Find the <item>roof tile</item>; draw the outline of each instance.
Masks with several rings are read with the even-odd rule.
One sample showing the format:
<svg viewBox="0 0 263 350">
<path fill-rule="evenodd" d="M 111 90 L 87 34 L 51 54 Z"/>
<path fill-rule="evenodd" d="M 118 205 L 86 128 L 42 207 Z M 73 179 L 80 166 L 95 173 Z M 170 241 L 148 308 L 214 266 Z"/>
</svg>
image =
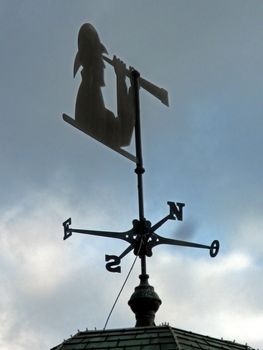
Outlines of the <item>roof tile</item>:
<svg viewBox="0 0 263 350">
<path fill-rule="evenodd" d="M 59 345 L 53 348 L 52 350 L 79 350 L 86 349 L 90 350 L 94 349 L 107 350 L 254 350 L 247 346 L 220 339 L 210 337 L 182 330 L 165 325 L 166 326 L 150 327 L 124 328 L 123 329 L 107 330 L 89 331 L 79 332 L 71 338 Z"/>
</svg>

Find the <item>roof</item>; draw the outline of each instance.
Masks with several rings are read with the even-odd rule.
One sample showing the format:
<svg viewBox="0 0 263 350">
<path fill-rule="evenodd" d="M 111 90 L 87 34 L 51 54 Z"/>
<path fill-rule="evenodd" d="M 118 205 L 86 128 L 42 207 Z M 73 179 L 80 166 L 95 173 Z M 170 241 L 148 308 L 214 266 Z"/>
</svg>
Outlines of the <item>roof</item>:
<svg viewBox="0 0 263 350">
<path fill-rule="evenodd" d="M 141 327 L 107 330 L 85 331 L 79 332 L 75 335 L 61 344 L 51 349 L 52 350 L 79 350 L 83 349 L 118 350 L 124 349 L 127 350 L 248 350 L 253 349 L 248 346 L 239 344 L 235 342 L 218 339 L 182 330 L 165 325 L 166 326 Z"/>
</svg>

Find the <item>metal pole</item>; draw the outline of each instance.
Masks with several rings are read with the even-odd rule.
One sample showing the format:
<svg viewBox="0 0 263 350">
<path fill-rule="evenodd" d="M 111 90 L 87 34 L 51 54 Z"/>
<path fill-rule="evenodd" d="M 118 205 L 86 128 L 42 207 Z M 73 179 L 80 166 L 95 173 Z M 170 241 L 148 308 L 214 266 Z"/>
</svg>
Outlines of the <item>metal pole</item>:
<svg viewBox="0 0 263 350">
<path fill-rule="evenodd" d="M 141 227 L 144 227 L 145 222 L 144 213 L 143 189 L 143 173 L 146 171 L 143 167 L 142 150 L 141 138 L 140 115 L 139 92 L 139 82 L 140 74 L 137 70 L 132 70 L 133 85 L 134 93 L 135 115 L 135 135 L 136 157 L 137 159 L 135 172 L 137 175 L 138 197 L 139 215 L 139 220 L 141 224 Z M 142 275 L 146 275 L 146 257 L 144 253 L 141 257 L 141 271 Z"/>
</svg>

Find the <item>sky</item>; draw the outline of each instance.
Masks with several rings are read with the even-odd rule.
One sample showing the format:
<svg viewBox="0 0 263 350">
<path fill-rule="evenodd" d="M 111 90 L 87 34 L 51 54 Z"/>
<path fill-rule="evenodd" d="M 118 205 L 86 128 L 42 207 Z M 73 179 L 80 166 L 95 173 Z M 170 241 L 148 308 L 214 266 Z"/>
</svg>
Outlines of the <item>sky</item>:
<svg viewBox="0 0 263 350">
<path fill-rule="evenodd" d="M 0 349 L 24 350 L 30 348 L 49 349 L 76 333 L 78 329 L 102 329 L 111 308 L 135 257 L 132 252 L 121 261 L 122 274 L 110 273 L 105 268 L 104 254 L 119 255 L 128 245 L 123 241 L 75 234 L 64 242 L 62 222 L 71 217 L 72 227 L 123 232 L 132 228 L 132 220 L 138 218 L 135 167 L 134 163 L 65 123 L 61 114 L 66 113 L 74 118 L 75 101 L 80 81 L 80 74 L 73 80 L 73 64 L 77 49 L 78 30 L 83 23 L 93 23 L 111 58 L 115 54 L 129 66 L 133 66 L 147 79 L 169 91 L 169 109 L 144 90 L 140 94 L 143 156 L 145 169 L 144 180 L 145 215 L 153 224 L 168 213 L 167 201 L 185 202 L 183 222 L 170 221 L 156 232 L 166 237 L 193 241 L 209 245 L 216 238 L 222 246 L 217 257 L 211 260 L 208 251 L 163 245 L 154 248 L 153 257 L 146 260 L 150 281 L 163 302 L 156 316 L 156 325 L 168 322 L 171 326 L 211 336 L 248 344 L 254 348 L 263 348 L 263 262 L 262 253 L 263 201 L 262 197 L 263 173 L 262 151 L 263 147 L 263 78 L 263 57 L 262 34 L 263 2 L 259 0 L 165 0 L 112 0 L 80 1 L 0 0 L 0 66 L 1 72 L 0 95 L 1 115 L 0 141 L 1 183 L 0 212 L 0 269 L 1 273 L 0 296 Z M 133 327 L 136 319 L 126 304 L 139 282 L 140 265 L 138 260 L 109 321 L 108 328 Z M 106 86 L 102 93 L 107 107 L 116 113 L 115 81 L 112 67 L 107 65 L 105 72 Z"/>
</svg>

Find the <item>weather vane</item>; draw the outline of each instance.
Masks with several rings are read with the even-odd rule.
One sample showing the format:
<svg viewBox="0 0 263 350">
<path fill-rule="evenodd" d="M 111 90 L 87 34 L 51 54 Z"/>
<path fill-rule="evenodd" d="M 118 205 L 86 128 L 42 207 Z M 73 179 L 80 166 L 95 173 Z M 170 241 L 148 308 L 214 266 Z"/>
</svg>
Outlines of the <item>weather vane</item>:
<svg viewBox="0 0 263 350">
<path fill-rule="evenodd" d="M 150 257 L 155 246 L 162 244 L 208 249 L 211 257 L 215 257 L 219 250 L 219 240 L 214 240 L 211 245 L 207 245 L 168 238 L 159 235 L 155 232 L 168 220 L 183 220 L 183 213 L 184 203 L 174 202 L 167 202 L 170 212 L 162 219 L 153 225 L 144 217 L 143 180 L 143 175 L 145 171 L 143 164 L 141 138 L 139 92 L 139 88 L 143 88 L 158 99 L 168 107 L 168 95 L 167 91 L 142 78 L 137 70 L 131 67 L 127 69 L 125 64 L 115 56 L 111 59 L 107 56 L 107 50 L 100 40 L 97 32 L 91 24 L 84 24 L 80 29 L 78 37 L 78 51 L 74 64 L 74 77 L 81 66 L 81 81 L 77 96 L 75 110 L 75 120 L 63 113 L 63 119 L 68 123 L 136 163 L 135 172 L 137 176 L 139 218 L 132 221 L 132 228 L 124 232 L 99 231 L 71 228 L 71 217 L 63 223 L 64 231 L 64 241 L 74 233 L 79 233 L 110 238 L 116 238 L 126 241 L 129 245 L 119 256 L 113 255 L 105 255 L 106 269 L 111 272 L 121 272 L 121 260 L 132 251 L 141 258 L 141 275 L 146 277 L 146 257 Z M 117 116 L 105 107 L 101 89 L 104 85 L 104 62 L 110 64 L 114 69 L 116 75 L 117 97 Z M 135 130 L 135 144 L 136 156 L 123 149 L 130 144 L 134 128 Z M 126 77 L 130 78 L 130 88 L 126 87 Z"/>
</svg>

